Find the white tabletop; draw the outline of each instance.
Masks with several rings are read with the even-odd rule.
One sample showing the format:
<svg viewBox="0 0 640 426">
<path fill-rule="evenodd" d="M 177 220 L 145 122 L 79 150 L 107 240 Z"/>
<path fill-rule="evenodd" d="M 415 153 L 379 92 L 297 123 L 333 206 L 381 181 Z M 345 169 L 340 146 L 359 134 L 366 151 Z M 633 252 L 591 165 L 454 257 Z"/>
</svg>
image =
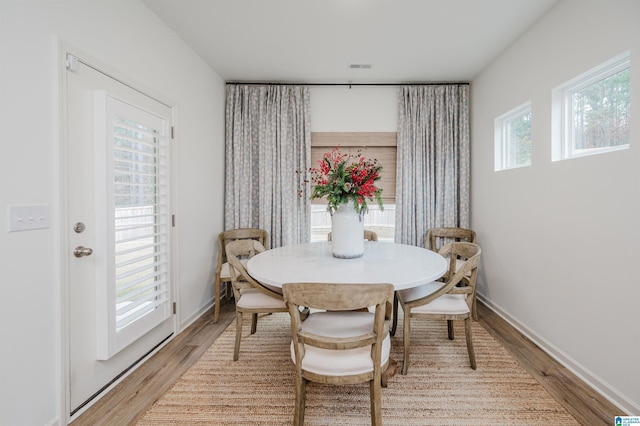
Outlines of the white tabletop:
<svg viewBox="0 0 640 426">
<path fill-rule="evenodd" d="M 398 290 L 406 289 L 436 280 L 446 273 L 448 266 L 447 261 L 435 252 L 415 246 L 383 242 L 365 242 L 365 251 L 362 257 L 354 259 L 341 259 L 333 257 L 330 242 L 317 242 L 313 243 L 297 244 L 268 250 L 255 256 L 248 261 L 247 268 L 249 274 L 258 281 L 264 284 L 280 288 L 283 283 L 292 282 L 362 283 L 391 283 Z"/>
</svg>

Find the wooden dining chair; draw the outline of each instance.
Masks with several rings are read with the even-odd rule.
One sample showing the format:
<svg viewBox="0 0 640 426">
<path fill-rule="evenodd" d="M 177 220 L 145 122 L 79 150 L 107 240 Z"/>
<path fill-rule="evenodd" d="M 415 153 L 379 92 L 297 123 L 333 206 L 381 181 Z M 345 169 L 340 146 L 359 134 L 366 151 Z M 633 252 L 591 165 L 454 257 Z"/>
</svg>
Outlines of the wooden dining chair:
<svg viewBox="0 0 640 426">
<path fill-rule="evenodd" d="M 441 247 L 450 242 L 465 242 L 476 243 L 476 232 L 470 229 L 457 227 L 435 227 L 427 230 L 424 240 L 424 247 L 437 253 Z"/>
<path fill-rule="evenodd" d="M 410 352 L 411 319 L 438 319 L 447 321 L 448 335 L 450 340 L 454 340 L 453 320 L 464 320 L 466 341 L 471 368 L 476 370 L 476 360 L 472 340 L 471 318 L 472 300 L 475 290 L 478 264 L 480 260 L 481 250 L 477 244 L 464 242 L 454 242 L 447 244 L 441 248 L 440 253 L 449 256 L 450 270 L 455 267 L 456 260 L 462 260 L 461 266 L 444 284 L 437 281 L 409 289 L 396 291 L 396 295 L 403 311 L 404 361 L 401 374 L 407 375 Z M 461 287 L 457 285 L 470 273 L 469 284 Z"/>
<path fill-rule="evenodd" d="M 282 288 L 285 302 L 288 307 L 291 318 L 292 342 L 292 357 L 295 367 L 295 385 L 296 389 L 294 425 L 304 425 L 307 381 L 338 385 L 370 382 L 370 399 L 371 425 L 382 425 L 381 398 L 381 386 L 386 386 L 386 378 L 382 374 L 389 364 L 390 346 L 390 339 L 385 322 L 386 303 L 393 294 L 393 284 L 342 284 L 308 283 L 285 283 Z M 310 313 L 304 323 L 300 315 L 300 306 L 323 311 Z M 372 313 L 360 309 L 374 306 L 376 310 Z"/>
<path fill-rule="evenodd" d="M 465 242 L 476 243 L 476 233 L 473 229 L 454 227 L 436 227 L 428 230 L 425 236 L 424 241 L 425 248 L 438 252 L 444 245 L 450 242 Z M 461 266 L 462 262 L 459 260 L 454 264 L 454 269 L 449 271 L 443 276 L 442 280 L 446 281 L 452 272 L 457 271 Z M 473 298 L 472 311 L 472 316 L 474 320 L 477 320 L 476 296 L 474 292 Z M 460 285 L 466 285 L 470 275 L 467 275 Z"/>
<path fill-rule="evenodd" d="M 378 237 L 376 232 L 369 230 L 364 230 L 364 240 L 371 241 L 378 241 Z M 327 239 L 328 241 L 332 241 L 332 232 L 327 233 Z"/>
<path fill-rule="evenodd" d="M 263 286 L 252 278 L 248 273 L 243 260 L 247 260 L 259 253 L 265 251 L 264 245 L 255 240 L 249 239 L 232 241 L 226 244 L 226 254 L 229 263 L 233 290 L 235 298 L 236 314 L 236 333 L 233 360 L 236 361 L 239 357 L 239 352 L 243 326 L 243 314 L 251 314 L 251 334 L 255 333 L 257 328 L 258 314 L 265 313 L 289 312 L 281 295 Z"/>
<path fill-rule="evenodd" d="M 227 243 L 231 241 L 246 239 L 252 239 L 258 241 L 267 249 L 269 248 L 269 236 L 266 230 L 255 228 L 240 228 L 221 232 L 218 236 L 217 261 L 215 273 L 214 302 L 214 315 L 213 322 L 216 323 L 219 319 L 221 299 L 221 286 L 224 282 L 228 285 L 231 283 L 231 277 L 229 265 L 226 254 L 225 248 Z M 228 286 L 226 290 L 226 295 L 229 299 L 231 291 Z M 243 261 L 246 265 L 246 260 Z"/>
</svg>

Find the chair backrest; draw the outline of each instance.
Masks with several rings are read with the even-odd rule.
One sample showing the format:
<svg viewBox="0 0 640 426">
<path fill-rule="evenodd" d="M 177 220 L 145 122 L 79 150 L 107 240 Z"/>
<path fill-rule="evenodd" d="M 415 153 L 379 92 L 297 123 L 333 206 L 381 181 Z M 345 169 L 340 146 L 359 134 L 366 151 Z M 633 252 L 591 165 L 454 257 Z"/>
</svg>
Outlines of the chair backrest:
<svg viewBox="0 0 640 426">
<path fill-rule="evenodd" d="M 464 242 L 455 242 L 446 244 L 437 252 L 448 259 L 449 265 L 447 276 L 451 277 L 451 281 L 455 280 L 455 286 L 465 277 L 471 277 L 467 280 L 467 286 L 473 287 L 476 283 L 477 277 L 477 271 L 479 264 L 481 252 L 480 246 L 474 243 Z M 464 262 L 459 267 L 459 261 Z"/>
<path fill-rule="evenodd" d="M 364 230 L 364 239 L 370 241 L 378 241 L 378 238 L 377 233 L 373 232 L 375 231 L 368 230 Z"/>
<path fill-rule="evenodd" d="M 251 277 L 247 271 L 245 266 L 239 259 L 248 259 L 266 250 L 264 246 L 259 241 L 251 239 L 237 240 L 228 242 L 225 248 L 227 260 L 229 263 L 232 284 L 237 301 L 239 299 L 243 290 L 249 288 L 255 288 L 268 295 L 278 297 L 282 297 L 281 295 L 262 285 Z"/>
<path fill-rule="evenodd" d="M 452 242 L 465 242 L 476 243 L 476 232 L 470 229 L 454 227 L 437 227 L 435 228 L 430 228 L 425 236 L 424 243 L 425 248 L 436 252 L 447 243 Z"/>
<path fill-rule="evenodd" d="M 344 284 L 322 283 L 285 283 L 282 288 L 285 302 L 290 310 L 293 345 L 296 358 L 296 366 L 301 366 L 304 355 L 304 344 L 324 349 L 343 350 L 371 346 L 371 352 L 374 368 L 374 374 L 380 374 L 381 354 L 382 342 L 388 333 L 385 324 L 386 303 L 393 297 L 394 288 L 392 284 Z M 351 311 L 365 308 L 375 306 L 374 322 L 371 332 L 358 336 L 343 338 L 328 337 L 304 332 L 301 328 L 302 322 L 300 307 L 305 307 L 330 311 Z"/>
<path fill-rule="evenodd" d="M 407 306 L 419 306 L 430 302 L 447 293 L 454 294 L 466 294 L 467 303 L 471 308 L 472 299 L 477 279 L 477 272 L 480 260 L 481 252 L 480 246 L 474 243 L 464 242 L 453 242 L 444 245 L 438 253 L 448 258 L 449 262 L 449 270 L 446 276 L 448 277 L 446 283 L 439 289 L 435 292 L 423 298 L 414 300 L 408 303 Z M 456 260 L 463 260 L 462 264 L 456 271 Z M 465 286 L 456 286 L 464 280 Z"/>
<path fill-rule="evenodd" d="M 229 230 L 219 233 L 218 238 L 218 247 L 216 273 L 219 274 L 223 264 L 227 262 L 227 259 L 225 247 L 230 241 L 241 240 L 255 240 L 261 243 L 265 249 L 269 249 L 269 238 L 268 233 L 266 230 L 255 228 L 240 228 L 238 229 Z"/>
<path fill-rule="evenodd" d="M 369 230 L 364 230 L 364 240 L 371 241 L 378 241 L 378 237 L 376 232 Z M 332 241 L 332 234 L 330 231 L 327 235 L 327 239 L 328 241 Z"/>
</svg>

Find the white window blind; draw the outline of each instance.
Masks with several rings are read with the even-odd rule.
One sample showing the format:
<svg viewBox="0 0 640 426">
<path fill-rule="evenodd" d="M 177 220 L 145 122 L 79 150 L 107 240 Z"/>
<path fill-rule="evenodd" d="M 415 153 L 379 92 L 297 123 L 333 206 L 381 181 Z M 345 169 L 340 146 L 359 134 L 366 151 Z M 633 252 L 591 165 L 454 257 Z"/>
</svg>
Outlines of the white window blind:
<svg viewBox="0 0 640 426">
<path fill-rule="evenodd" d="M 105 167 L 96 167 L 96 184 L 103 186 L 96 194 L 106 193 L 103 206 L 97 206 L 98 217 L 97 224 L 105 231 L 97 233 L 105 236 L 105 256 L 97 278 L 100 287 L 98 304 L 103 307 L 98 311 L 98 359 L 108 359 L 170 316 L 170 230 L 168 126 L 167 120 L 103 93 L 97 97 L 96 105 L 104 104 L 104 133 L 104 138 L 98 137 L 100 150 L 104 150 L 105 154 L 100 163 Z"/>
</svg>

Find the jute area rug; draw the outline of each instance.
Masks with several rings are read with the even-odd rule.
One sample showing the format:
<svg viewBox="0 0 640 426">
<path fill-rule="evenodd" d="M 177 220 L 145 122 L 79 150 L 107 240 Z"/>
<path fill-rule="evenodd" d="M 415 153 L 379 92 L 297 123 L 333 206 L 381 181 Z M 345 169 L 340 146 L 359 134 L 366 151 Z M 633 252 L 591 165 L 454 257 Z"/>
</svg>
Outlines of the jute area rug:
<svg viewBox="0 0 640 426">
<path fill-rule="evenodd" d="M 577 421 L 546 392 L 543 387 L 518 364 L 498 342 L 476 322 L 472 323 L 478 367 L 476 371 L 470 369 L 464 337 L 463 321 L 456 321 L 456 340 L 448 341 L 445 321 L 414 321 L 412 325 L 412 349 L 409 372 L 405 377 L 397 373 L 382 392 L 383 423 L 387 425 L 577 425 Z M 257 333 L 249 336 L 249 326 L 246 322 L 238 361 L 232 361 L 235 327 L 234 321 L 205 353 L 139 420 L 138 425 L 196 424 L 221 425 L 292 425 L 295 398 L 293 369 L 289 351 L 290 327 L 288 314 L 274 314 L 259 319 Z M 307 387 L 305 425 L 370 425 L 368 384 L 333 386 L 310 383 Z M 392 340 L 392 357 L 402 364 L 402 330 L 400 321 L 398 332 Z"/>
</svg>

